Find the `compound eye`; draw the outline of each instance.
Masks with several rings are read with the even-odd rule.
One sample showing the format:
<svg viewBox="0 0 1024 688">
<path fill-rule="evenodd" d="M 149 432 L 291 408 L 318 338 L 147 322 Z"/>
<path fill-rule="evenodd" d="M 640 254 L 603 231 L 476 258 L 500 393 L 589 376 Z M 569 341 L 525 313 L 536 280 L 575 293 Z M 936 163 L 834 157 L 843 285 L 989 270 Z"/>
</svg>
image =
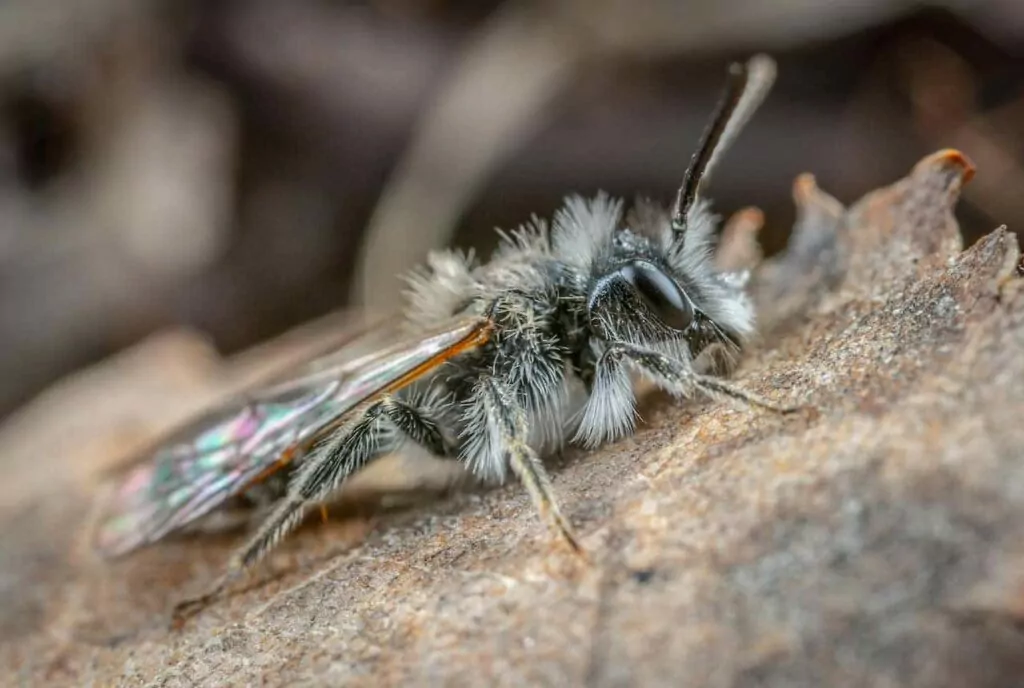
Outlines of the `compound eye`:
<svg viewBox="0 0 1024 688">
<path fill-rule="evenodd" d="M 676 282 L 661 270 L 649 263 L 638 261 L 624 266 L 618 270 L 619 274 L 634 287 L 649 309 L 669 327 L 681 331 L 687 329 L 692 322 L 694 316 L 692 306 Z"/>
</svg>

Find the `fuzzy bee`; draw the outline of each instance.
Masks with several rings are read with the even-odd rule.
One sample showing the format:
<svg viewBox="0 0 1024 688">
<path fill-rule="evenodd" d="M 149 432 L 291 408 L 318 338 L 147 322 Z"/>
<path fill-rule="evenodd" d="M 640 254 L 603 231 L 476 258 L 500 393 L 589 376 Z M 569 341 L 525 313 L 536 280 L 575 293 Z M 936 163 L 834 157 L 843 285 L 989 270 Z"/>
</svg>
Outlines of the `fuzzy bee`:
<svg viewBox="0 0 1024 688">
<path fill-rule="evenodd" d="M 308 509 L 327 500 L 352 473 L 408 441 L 438 456 L 458 459 L 483 481 L 501 483 L 513 474 L 522 482 L 545 521 L 574 549 L 580 549 L 571 524 L 560 509 L 538 449 L 565 440 L 592 447 L 630 433 L 635 425 L 633 373 L 640 372 L 677 397 L 724 397 L 779 411 L 784 410 L 699 369 L 701 352 L 717 349 L 735 353 L 753 331 L 754 313 L 744 290 L 744 275 L 717 272 L 711 260 L 716 221 L 702 190 L 716 162 L 766 95 L 774 79 L 774 63 L 763 55 L 729 69 L 727 88 L 691 162 L 670 212 L 646 202 L 624 215 L 622 203 L 601 194 L 590 200 L 571 196 L 549 224 L 537 219 L 506 236 L 490 261 L 479 266 L 469 256 L 453 251 L 432 253 L 425 268 L 410 276 L 407 308 L 400 326 L 407 338 L 362 357 L 343 347 L 280 383 L 255 392 L 187 427 L 131 471 L 116 494 L 112 514 L 101 526 L 98 545 L 108 554 L 121 554 L 182 529 L 233 499 L 276 482 L 283 486 L 263 523 L 231 560 L 228 570 L 211 592 L 194 602 L 210 600 L 234 576 L 257 562 L 298 524 Z M 572 408 L 573 388 L 586 392 L 583 408 Z"/>
</svg>

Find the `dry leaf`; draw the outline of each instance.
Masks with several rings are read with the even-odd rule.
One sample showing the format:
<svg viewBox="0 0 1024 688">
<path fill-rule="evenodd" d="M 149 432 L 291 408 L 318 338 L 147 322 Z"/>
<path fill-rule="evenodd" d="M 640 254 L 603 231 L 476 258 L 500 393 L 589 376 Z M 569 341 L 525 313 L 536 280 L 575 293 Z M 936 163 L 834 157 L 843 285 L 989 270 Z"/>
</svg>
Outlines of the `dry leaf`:
<svg viewBox="0 0 1024 688">
<path fill-rule="evenodd" d="M 556 487 L 591 556 L 583 563 L 550 540 L 521 489 L 514 486 L 381 517 L 371 525 L 358 519 L 305 527 L 243 586 L 174 633 L 166 627 L 169 605 L 217 576 L 234 542 L 224 537 L 171 540 L 113 564 L 96 560 L 86 545 L 96 481 L 67 481 L 4 513 L 0 567 L 0 655 L 17 684 L 236 684 L 653 685 L 1006 686 L 1024 675 L 1024 635 L 1020 630 L 1024 504 L 1024 305 L 1015 237 L 1000 228 L 963 252 L 951 209 L 972 168 L 961 154 L 946 150 L 921 161 L 907 178 L 845 209 L 803 176 L 795 185 L 800 218 L 788 251 L 762 266 L 754 281 L 765 337 L 737 374 L 740 384 L 781 401 L 814 404 L 818 414 L 783 418 L 716 404 L 671 405 L 658 398 L 647 404 L 638 435 L 592 453 L 571 452 L 555 472 Z M 59 475 L 81 460 L 72 449 L 34 459 L 32 475 Z"/>
</svg>

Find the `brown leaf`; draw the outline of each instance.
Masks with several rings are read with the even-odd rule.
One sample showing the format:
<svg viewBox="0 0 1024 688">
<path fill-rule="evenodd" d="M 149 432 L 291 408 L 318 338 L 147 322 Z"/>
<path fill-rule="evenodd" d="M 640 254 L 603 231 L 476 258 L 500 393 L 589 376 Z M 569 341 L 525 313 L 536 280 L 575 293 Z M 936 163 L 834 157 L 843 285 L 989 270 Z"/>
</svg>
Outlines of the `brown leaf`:
<svg viewBox="0 0 1024 688">
<path fill-rule="evenodd" d="M 745 362 L 736 382 L 780 401 L 813 404 L 819 414 L 784 418 L 711 403 L 675 407 L 657 398 L 643 408 L 647 423 L 631 438 L 591 453 L 571 452 L 554 477 L 566 513 L 577 525 L 591 561 L 581 561 L 547 538 L 525 495 L 514 486 L 381 517 L 371 529 L 358 519 L 304 528 L 243 586 L 174 633 L 167 630 L 165 611 L 186 592 L 194 592 L 219 573 L 232 544 L 228 537 L 171 540 L 115 564 L 96 561 L 84 546 L 95 488 L 65 485 L 6 514 L 2 534 L 0 626 L 5 664 L 25 683 L 291 684 L 628 685 L 783 685 L 1006 686 L 1024 676 L 1024 635 L 1020 630 L 1024 505 L 1024 423 L 1024 303 L 1015 237 L 1000 228 L 962 253 L 952 208 L 972 168 L 961 154 L 947 150 L 925 159 L 904 179 L 845 209 L 803 176 L 794 187 L 800 216 L 787 252 L 764 265 L 754 279 L 766 340 Z M 79 460 L 70 449 L 61 456 L 41 456 L 36 470 L 57 472 Z"/>
</svg>

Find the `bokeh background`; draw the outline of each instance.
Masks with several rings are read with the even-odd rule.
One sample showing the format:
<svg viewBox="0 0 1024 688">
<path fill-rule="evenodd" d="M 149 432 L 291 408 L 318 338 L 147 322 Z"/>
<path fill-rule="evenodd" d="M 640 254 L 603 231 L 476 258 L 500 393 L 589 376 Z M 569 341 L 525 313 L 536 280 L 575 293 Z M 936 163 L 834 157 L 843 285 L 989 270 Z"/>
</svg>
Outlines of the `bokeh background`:
<svg viewBox="0 0 1024 688">
<path fill-rule="evenodd" d="M 799 172 L 813 171 L 822 187 L 846 203 L 903 175 L 921 156 L 943 147 L 961 148 L 979 168 L 957 211 L 968 241 L 1002 224 L 1024 227 L 1024 4 L 1016 0 L 966 0 L 924 3 L 899 0 L 646 0 L 371 0 L 356 3 L 337 0 L 9 0 L 0 6 L 0 418 L 54 381 L 158 331 L 183 326 L 203 331 L 226 355 L 349 304 L 384 312 L 398 305 L 395 272 L 406 269 L 432 247 L 453 244 L 489 251 L 496 227 L 515 227 L 534 213 L 548 216 L 567 192 L 671 197 L 717 96 L 727 63 L 761 50 L 775 55 L 781 69 L 776 89 L 715 176 L 712 193 L 722 214 L 753 204 L 767 215 L 761 239 L 768 255 L 782 247 L 792 222 L 791 182 Z"/>
</svg>

